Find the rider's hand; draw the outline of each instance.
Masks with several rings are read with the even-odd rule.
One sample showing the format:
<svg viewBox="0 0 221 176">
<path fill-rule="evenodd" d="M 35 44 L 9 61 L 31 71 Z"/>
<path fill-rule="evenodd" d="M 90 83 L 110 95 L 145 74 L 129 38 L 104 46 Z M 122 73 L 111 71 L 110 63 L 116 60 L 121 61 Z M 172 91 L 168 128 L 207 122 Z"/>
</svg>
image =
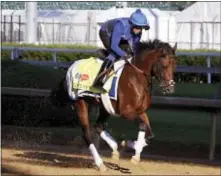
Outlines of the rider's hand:
<svg viewBox="0 0 221 176">
<path fill-rule="evenodd" d="M 109 54 L 107 58 L 108 59 L 114 61 L 115 59 L 115 57 L 113 55 Z"/>
</svg>

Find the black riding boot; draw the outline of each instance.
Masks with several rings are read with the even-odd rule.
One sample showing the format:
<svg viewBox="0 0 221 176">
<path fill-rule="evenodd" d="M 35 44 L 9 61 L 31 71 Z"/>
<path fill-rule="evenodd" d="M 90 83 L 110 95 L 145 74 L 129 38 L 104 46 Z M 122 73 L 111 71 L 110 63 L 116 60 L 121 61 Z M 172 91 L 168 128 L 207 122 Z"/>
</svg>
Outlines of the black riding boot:
<svg viewBox="0 0 221 176">
<path fill-rule="evenodd" d="M 102 88 L 105 82 L 106 82 L 106 78 L 107 74 L 106 70 L 109 70 L 113 67 L 114 61 L 107 59 L 105 59 L 97 76 L 97 78 L 96 78 L 94 83 L 93 86 L 97 88 Z M 102 74 L 100 77 L 101 72 Z"/>
</svg>

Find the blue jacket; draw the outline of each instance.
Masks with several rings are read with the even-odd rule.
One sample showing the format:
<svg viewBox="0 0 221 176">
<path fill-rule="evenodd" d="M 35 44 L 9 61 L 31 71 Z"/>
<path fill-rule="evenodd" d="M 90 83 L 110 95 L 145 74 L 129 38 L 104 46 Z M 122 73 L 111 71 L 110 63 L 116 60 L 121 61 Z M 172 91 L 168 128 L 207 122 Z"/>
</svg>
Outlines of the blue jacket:
<svg viewBox="0 0 221 176">
<path fill-rule="evenodd" d="M 140 41 L 141 35 L 135 35 L 131 33 L 131 25 L 129 22 L 129 18 L 119 18 L 117 19 L 109 20 L 106 22 L 101 26 L 101 30 L 106 31 L 110 37 L 111 43 L 111 48 L 117 55 L 121 56 L 121 57 L 126 55 L 126 53 L 119 47 L 120 39 L 127 40 L 131 47 L 133 52 L 136 53 L 136 47 L 138 42 Z"/>
</svg>

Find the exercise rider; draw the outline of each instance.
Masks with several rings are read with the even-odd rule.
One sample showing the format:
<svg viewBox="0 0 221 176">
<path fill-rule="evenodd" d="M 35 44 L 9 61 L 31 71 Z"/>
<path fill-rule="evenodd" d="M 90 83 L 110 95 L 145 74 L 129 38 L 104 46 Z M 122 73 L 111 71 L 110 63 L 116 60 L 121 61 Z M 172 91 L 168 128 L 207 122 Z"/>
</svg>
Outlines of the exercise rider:
<svg viewBox="0 0 221 176">
<path fill-rule="evenodd" d="M 104 84 L 106 80 L 107 70 L 109 70 L 114 67 L 113 66 L 115 60 L 120 59 L 127 59 L 132 55 L 136 54 L 136 47 L 138 42 L 140 41 L 142 33 L 142 29 L 149 30 L 149 23 L 146 17 L 139 8 L 134 12 L 133 12 L 129 18 L 118 18 L 106 21 L 101 27 L 99 33 L 100 38 L 104 46 L 107 50 L 109 54 L 106 59 L 105 59 L 97 76 L 98 79 L 95 79 L 94 86 L 94 87 L 99 88 L 101 88 Z"/>
</svg>

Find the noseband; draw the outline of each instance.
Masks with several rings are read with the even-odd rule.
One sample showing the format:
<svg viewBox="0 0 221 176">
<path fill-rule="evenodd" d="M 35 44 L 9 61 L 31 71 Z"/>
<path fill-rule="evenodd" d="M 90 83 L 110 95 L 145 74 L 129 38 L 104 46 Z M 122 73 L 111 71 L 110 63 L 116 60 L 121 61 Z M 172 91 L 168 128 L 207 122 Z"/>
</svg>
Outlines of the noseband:
<svg viewBox="0 0 221 176">
<path fill-rule="evenodd" d="M 161 74 L 162 72 L 162 68 L 160 64 L 160 60 L 164 58 L 161 57 L 159 58 L 158 58 L 156 66 L 155 64 L 156 75 L 156 79 L 157 79 L 159 83 L 161 83 L 159 86 L 160 88 L 164 89 L 168 87 L 173 86 L 175 85 L 175 81 L 172 79 L 167 83 L 169 84 L 165 84 L 161 82 L 163 82 L 163 78 Z"/>
</svg>

